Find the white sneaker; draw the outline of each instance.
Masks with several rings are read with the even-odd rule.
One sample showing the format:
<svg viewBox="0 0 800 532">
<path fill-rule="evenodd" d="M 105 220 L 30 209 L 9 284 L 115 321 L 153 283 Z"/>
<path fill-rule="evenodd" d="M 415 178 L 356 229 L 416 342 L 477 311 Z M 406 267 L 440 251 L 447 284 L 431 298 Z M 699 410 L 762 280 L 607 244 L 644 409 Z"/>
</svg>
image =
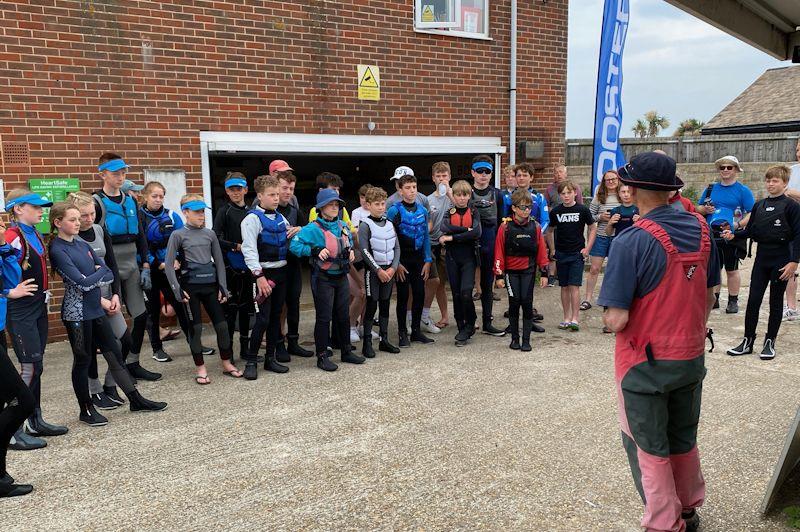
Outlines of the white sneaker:
<svg viewBox="0 0 800 532">
<path fill-rule="evenodd" d="M 351 328 L 350 331 L 350 343 L 353 344 L 357 343 L 361 341 L 361 339 L 356 328 Z"/>
<path fill-rule="evenodd" d="M 441 331 L 441 329 L 435 325 L 429 317 L 427 320 L 421 320 L 421 324 L 427 332 L 434 334 L 439 334 Z"/>
<path fill-rule="evenodd" d="M 371 333 L 371 338 L 374 340 L 380 339 L 380 337 L 379 333 L 374 330 L 372 330 Z"/>
<path fill-rule="evenodd" d="M 783 321 L 795 321 L 800 320 L 800 311 L 793 309 L 785 308 L 783 315 Z"/>
</svg>

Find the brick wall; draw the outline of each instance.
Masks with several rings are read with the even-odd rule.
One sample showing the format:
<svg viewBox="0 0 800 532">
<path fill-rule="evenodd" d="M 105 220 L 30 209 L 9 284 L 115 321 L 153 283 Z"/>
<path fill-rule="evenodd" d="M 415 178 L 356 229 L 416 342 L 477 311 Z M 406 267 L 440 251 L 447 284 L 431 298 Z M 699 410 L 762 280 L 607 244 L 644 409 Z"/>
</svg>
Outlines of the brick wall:
<svg viewBox="0 0 800 532">
<path fill-rule="evenodd" d="M 508 91 L 510 0 L 490 1 L 490 42 L 413 32 L 413 1 L 215 1 L 169 2 L 86 0 L 78 1 L 0 2 L 0 140 L 6 149 L 0 169 L 7 190 L 31 177 L 79 176 L 88 190 L 98 186 L 92 170 L 101 151 L 119 151 L 134 168 L 132 177 L 139 180 L 142 167 L 180 167 L 186 171 L 188 190 L 201 190 L 199 130 L 223 131 L 363 134 L 370 119 L 378 124 L 376 134 L 499 136 L 508 144 Z M 564 145 L 568 0 L 551 0 L 546 3 L 534 2 L 520 6 L 518 121 L 519 138 L 546 140 L 546 165 L 563 158 Z M 377 64 L 381 68 L 382 101 L 364 103 L 356 98 L 355 70 L 358 63 Z M 13 147 L 27 147 L 30 159 L 9 157 Z M 536 175 L 543 182 L 550 175 Z"/>
</svg>

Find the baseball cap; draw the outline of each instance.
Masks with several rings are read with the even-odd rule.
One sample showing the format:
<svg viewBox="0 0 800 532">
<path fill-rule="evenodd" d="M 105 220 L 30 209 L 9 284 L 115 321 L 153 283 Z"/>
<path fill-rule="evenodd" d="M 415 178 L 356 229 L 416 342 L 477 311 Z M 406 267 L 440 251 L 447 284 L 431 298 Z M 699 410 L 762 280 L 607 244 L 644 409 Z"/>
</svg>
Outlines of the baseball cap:
<svg viewBox="0 0 800 532">
<path fill-rule="evenodd" d="M 326 205 L 334 201 L 338 201 L 342 207 L 344 204 L 336 190 L 326 188 L 319 191 L 316 197 L 316 204 L 315 206 L 317 210 L 321 209 Z"/>
<path fill-rule="evenodd" d="M 396 180 L 401 178 L 406 175 L 415 176 L 414 171 L 409 167 L 405 166 L 401 166 L 396 168 L 393 175 L 389 180 Z"/>
<path fill-rule="evenodd" d="M 281 171 L 293 170 L 286 161 L 282 160 L 273 160 L 269 166 L 269 172 L 270 174 L 274 172 Z"/>
<path fill-rule="evenodd" d="M 676 162 L 668 156 L 659 153 L 647 152 L 635 156 L 623 167 L 618 170 L 620 180 L 624 184 L 647 190 L 662 191 L 678 190 L 684 186 L 683 182 L 676 174 Z"/>
<path fill-rule="evenodd" d="M 120 189 L 124 193 L 131 191 L 137 192 L 143 190 L 145 186 L 137 184 L 130 180 L 125 180 Z"/>
<path fill-rule="evenodd" d="M 107 170 L 112 171 L 116 171 L 120 170 L 124 168 L 130 168 L 121 157 L 120 159 L 114 159 L 107 161 L 103 163 L 98 166 L 98 171 L 102 171 Z"/>
<path fill-rule="evenodd" d="M 41 197 L 38 193 L 30 193 L 11 200 L 6 201 L 5 206 L 7 211 L 14 207 L 12 206 L 26 204 L 44 207 L 50 207 L 54 204 L 45 198 Z"/>
</svg>

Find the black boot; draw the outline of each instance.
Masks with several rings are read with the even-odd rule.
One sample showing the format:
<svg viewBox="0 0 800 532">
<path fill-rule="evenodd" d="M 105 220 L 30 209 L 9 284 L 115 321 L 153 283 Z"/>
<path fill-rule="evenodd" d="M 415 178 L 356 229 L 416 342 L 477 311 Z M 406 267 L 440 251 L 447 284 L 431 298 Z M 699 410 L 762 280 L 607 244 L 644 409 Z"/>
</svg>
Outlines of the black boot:
<svg viewBox="0 0 800 532">
<path fill-rule="evenodd" d="M 157 381 L 161 379 L 162 375 L 161 373 L 151 372 L 141 366 L 139 362 L 136 362 L 127 364 L 126 366 L 129 372 L 134 379 L 148 381 Z"/>
<path fill-rule="evenodd" d="M 403 330 L 402 330 L 400 331 L 399 332 L 399 344 L 398 344 L 400 348 L 405 348 L 410 347 L 410 342 L 409 340 L 407 331 Z"/>
<path fill-rule="evenodd" d="M 99 414 L 92 403 L 88 403 L 82 407 L 79 416 L 80 421 L 90 426 L 97 427 L 108 425 L 108 420 L 104 415 Z"/>
<path fill-rule="evenodd" d="M 375 352 L 373 348 L 371 334 L 369 337 L 365 332 L 365 337 L 362 344 L 362 355 L 367 358 L 375 358 Z"/>
<path fill-rule="evenodd" d="M 390 343 L 387 336 L 382 336 L 380 340 L 379 347 L 379 351 L 384 352 L 395 354 L 400 353 L 400 349 L 396 346 Z"/>
<path fill-rule="evenodd" d="M 740 344 L 733 348 L 726 351 L 729 356 L 737 356 L 751 354 L 753 353 L 753 347 L 755 336 L 751 337 L 745 336 Z"/>
<path fill-rule="evenodd" d="M 69 429 L 64 426 L 53 425 L 44 421 L 42 417 L 41 409 L 37 408 L 32 416 L 27 419 L 24 423 L 25 431 L 30 435 L 40 437 L 58 436 L 67 434 Z"/>
<path fill-rule="evenodd" d="M 27 495 L 33 491 L 33 486 L 26 484 L 17 484 L 9 475 L 0 478 L 0 498 L 7 498 Z"/>
<path fill-rule="evenodd" d="M 461 347 L 465 346 L 467 342 L 470 338 L 469 330 L 464 323 L 457 324 L 458 332 L 455 336 L 454 340 L 456 346 Z"/>
<path fill-rule="evenodd" d="M 738 296 L 730 296 L 729 294 L 728 303 L 726 309 L 726 314 L 735 314 L 739 312 L 738 301 Z"/>
<path fill-rule="evenodd" d="M 46 447 L 48 443 L 43 439 L 26 434 L 21 426 L 12 437 L 8 446 L 9 449 L 21 451 L 34 450 Z"/>
<path fill-rule="evenodd" d="M 720 297 L 720 295 L 719 293 L 715 293 L 715 302 L 712 307 L 712 309 L 719 309 L 720 307 L 719 301 Z"/>
<path fill-rule="evenodd" d="M 775 348 L 775 338 L 765 338 L 763 348 L 760 354 L 760 360 L 770 360 L 774 359 L 776 355 Z"/>
<path fill-rule="evenodd" d="M 350 350 L 343 350 L 341 353 L 341 361 L 345 363 L 358 364 L 362 364 L 365 362 L 365 358 L 354 353 Z"/>
<path fill-rule="evenodd" d="M 433 339 L 428 337 L 421 332 L 421 330 L 417 329 L 416 330 L 412 329 L 410 339 L 412 342 L 416 342 L 426 344 L 434 343 Z"/>
<path fill-rule="evenodd" d="M 303 357 L 307 358 L 313 356 L 314 353 L 311 351 L 303 348 L 298 342 L 299 338 L 296 336 L 287 336 L 288 344 L 288 352 L 292 355 Z"/>
<path fill-rule="evenodd" d="M 291 356 L 287 350 L 283 338 L 276 346 L 275 357 L 277 362 L 284 363 L 289 363 L 291 360 Z"/>
<path fill-rule="evenodd" d="M 515 319 L 509 319 L 509 325 L 506 331 L 511 334 L 512 338 L 510 343 L 509 348 L 513 350 L 520 350 L 519 335 L 519 315 L 517 314 Z"/>
<path fill-rule="evenodd" d="M 288 367 L 281 364 L 276 360 L 275 354 L 266 357 L 264 365 L 265 370 L 277 373 L 285 373 L 289 371 Z"/>
<path fill-rule="evenodd" d="M 258 375 L 258 371 L 257 362 L 249 360 L 246 362 L 245 369 L 243 375 L 246 380 L 256 380 Z"/>
<path fill-rule="evenodd" d="M 530 343 L 530 339 L 531 331 L 534 325 L 533 320 L 527 319 L 522 319 L 522 340 L 520 349 L 524 352 L 530 352 L 532 349 Z"/>
<path fill-rule="evenodd" d="M 539 333 L 544 333 L 545 331 L 544 327 L 543 327 L 538 324 L 534 320 L 532 323 L 532 332 Z"/>
<path fill-rule="evenodd" d="M 104 392 L 109 399 L 118 405 L 122 405 L 125 404 L 125 401 L 119 394 L 116 386 L 105 386 L 104 384 L 103 388 Z"/>
<path fill-rule="evenodd" d="M 509 348 L 513 350 L 518 350 L 520 349 L 519 336 L 512 333 L 512 337 L 511 341 L 509 345 Z"/>
<path fill-rule="evenodd" d="M 337 370 L 338 366 L 330 360 L 332 353 L 330 350 L 327 350 L 323 353 L 317 355 L 317 367 L 325 371 L 332 372 Z"/>
<path fill-rule="evenodd" d="M 162 411 L 167 408 L 167 403 L 148 400 L 142 396 L 138 390 L 134 390 L 129 394 L 130 406 L 130 412 L 146 411 L 153 412 Z"/>
</svg>

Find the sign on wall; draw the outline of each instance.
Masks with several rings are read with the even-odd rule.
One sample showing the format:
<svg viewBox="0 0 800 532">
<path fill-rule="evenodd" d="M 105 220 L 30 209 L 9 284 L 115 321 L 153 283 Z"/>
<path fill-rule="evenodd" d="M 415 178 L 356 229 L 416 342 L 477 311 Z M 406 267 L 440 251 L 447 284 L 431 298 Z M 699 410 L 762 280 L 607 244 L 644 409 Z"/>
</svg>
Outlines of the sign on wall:
<svg viewBox="0 0 800 532">
<path fill-rule="evenodd" d="M 375 65 L 358 65 L 357 69 L 358 91 L 358 100 L 380 101 L 380 78 L 379 67 Z"/>
<path fill-rule="evenodd" d="M 29 179 L 29 186 L 30 190 L 55 203 L 65 201 L 67 196 L 71 192 L 75 192 L 81 190 L 78 178 L 48 178 L 46 179 Z M 43 234 L 50 232 L 51 228 L 49 217 L 49 208 L 44 208 L 42 222 L 36 225 L 37 229 Z"/>
</svg>

